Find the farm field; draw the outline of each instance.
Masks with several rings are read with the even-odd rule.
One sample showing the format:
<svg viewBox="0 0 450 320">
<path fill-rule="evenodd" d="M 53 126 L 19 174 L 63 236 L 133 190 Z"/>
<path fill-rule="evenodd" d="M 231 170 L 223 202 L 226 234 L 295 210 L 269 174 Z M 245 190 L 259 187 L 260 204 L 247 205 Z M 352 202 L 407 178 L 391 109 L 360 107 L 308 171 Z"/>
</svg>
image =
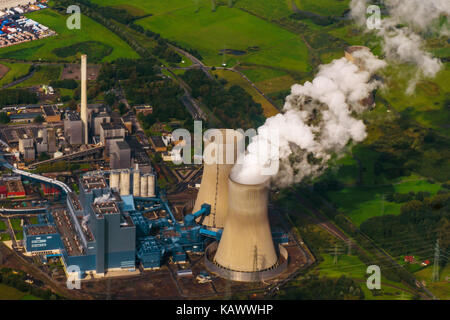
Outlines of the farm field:
<svg viewBox="0 0 450 320">
<path fill-rule="evenodd" d="M 436 194 L 440 187 L 438 183 L 432 184 L 417 177 L 411 177 L 403 178 L 404 181 L 381 186 L 352 187 L 348 187 L 338 191 L 329 191 L 327 195 L 338 207 L 340 211 L 347 215 L 358 227 L 364 221 L 372 217 L 390 214 L 395 215 L 400 214 L 400 210 L 402 203 L 387 202 L 384 198 L 386 194 L 395 192 L 400 193 L 416 192 L 421 191 L 428 192 L 432 195 Z"/>
<path fill-rule="evenodd" d="M 144 0 L 146 1 L 138 0 L 108 0 L 107 4 L 109 7 L 113 7 L 127 10 L 131 14 L 136 16 L 140 16 L 150 14 L 156 15 L 171 11 L 177 10 L 181 8 L 190 7 L 196 8 L 198 3 L 206 3 L 210 4 L 210 2 L 205 0 L 197 0 L 199 1 L 191 0 L 166 0 L 162 1 L 158 0 Z M 91 2 L 100 5 L 105 5 L 105 0 L 91 0 Z"/>
<path fill-rule="evenodd" d="M 338 255 L 337 263 L 334 265 L 334 256 L 330 254 L 322 254 L 324 260 L 314 269 L 310 272 L 314 273 L 318 272 L 320 276 L 324 276 L 334 278 L 338 278 L 343 275 L 353 279 L 360 283 L 360 287 L 364 292 L 366 300 L 385 300 L 400 299 L 401 296 L 405 299 L 411 299 L 412 297 L 411 293 L 407 291 L 405 285 L 385 279 L 382 275 L 381 280 L 381 294 L 375 294 L 366 287 L 367 274 L 366 273 L 367 267 L 357 256 L 344 254 Z"/>
<path fill-rule="evenodd" d="M 137 24 L 159 33 L 164 37 L 175 41 L 185 47 L 197 49 L 203 57 L 205 64 L 219 66 L 224 62 L 229 66 L 238 61 L 261 66 L 267 66 L 299 72 L 306 72 L 308 68 L 307 58 L 308 54 L 306 46 L 298 36 L 275 25 L 237 9 L 219 6 L 215 12 L 211 12 L 211 8 L 201 7 L 197 12 L 190 7 L 138 20 Z M 233 50 L 236 54 L 228 54 L 224 57 L 220 51 L 225 49 Z M 236 51 L 247 51 L 242 54 Z M 176 21 L 183 21 L 182 25 Z"/>
<path fill-rule="evenodd" d="M 19 63 L 1 62 L 1 64 L 5 66 L 9 69 L 5 75 L 0 79 L 0 87 L 1 87 L 14 81 L 28 74 L 29 70 L 31 66 L 30 64 L 23 63 Z"/>
<path fill-rule="evenodd" d="M 270 117 L 276 115 L 279 111 L 263 97 L 244 79 L 240 75 L 236 73 L 231 71 L 221 70 L 217 70 L 212 73 L 219 75 L 219 77 L 228 80 L 227 88 L 233 85 L 239 85 L 245 89 L 249 94 L 251 94 L 255 102 L 260 103 L 263 108 L 265 117 Z"/>
<path fill-rule="evenodd" d="M 112 49 L 109 54 L 101 58 L 101 61 L 111 61 L 121 57 L 137 58 L 138 54 L 126 43 L 113 33 L 98 23 L 85 16 L 81 17 L 81 29 L 68 30 L 66 24 L 66 17 L 50 9 L 46 9 L 27 14 L 28 17 L 43 24 L 56 31 L 58 35 L 47 38 L 0 49 L 0 57 L 3 58 L 27 60 L 68 61 L 76 61 L 78 52 L 76 50 L 69 56 L 61 57 L 57 56 L 54 50 L 63 48 L 91 41 L 91 47 L 94 41 Z M 97 47 L 92 48 L 91 52 L 99 48 Z"/>
</svg>

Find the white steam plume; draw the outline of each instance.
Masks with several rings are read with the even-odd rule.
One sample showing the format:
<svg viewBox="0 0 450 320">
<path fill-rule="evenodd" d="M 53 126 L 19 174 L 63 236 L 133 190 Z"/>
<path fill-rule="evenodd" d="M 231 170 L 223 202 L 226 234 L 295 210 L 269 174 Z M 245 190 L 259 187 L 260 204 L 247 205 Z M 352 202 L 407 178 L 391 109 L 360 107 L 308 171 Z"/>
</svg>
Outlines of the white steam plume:
<svg viewBox="0 0 450 320">
<path fill-rule="evenodd" d="M 353 52 L 356 62 L 351 62 L 345 58 L 338 59 L 326 65 L 322 65 L 315 79 L 302 85 L 293 85 L 291 94 L 287 98 L 282 113 L 267 119 L 264 125 L 258 128 L 258 135 L 253 138 L 247 149 L 247 153 L 239 158 L 231 173 L 231 179 L 241 184 L 259 184 L 271 177 L 263 172 L 270 163 L 270 159 L 264 163 L 261 159 L 265 157 L 269 146 L 279 146 L 279 155 L 271 161 L 279 161 L 279 168 L 272 176 L 274 184 L 280 187 L 299 182 L 306 176 L 313 177 L 321 173 L 332 155 L 343 151 L 349 141 L 361 142 L 366 136 L 365 126 L 362 121 L 354 117 L 355 113 L 361 113 L 366 107 L 362 103 L 381 83 L 373 78 L 374 72 L 386 66 L 385 62 L 377 58 L 367 48 Z"/>
<path fill-rule="evenodd" d="M 449 25 L 446 23 L 439 27 L 437 23 L 438 18 L 442 16 L 448 16 L 450 13 L 450 1 L 446 0 L 410 0 L 406 1 L 400 0 L 383 0 L 388 10 L 388 16 L 381 20 L 381 29 L 376 29 L 375 32 L 383 41 L 383 50 L 388 61 L 404 63 L 412 63 L 416 65 L 418 71 L 411 81 L 407 92 L 412 93 L 419 78 L 422 76 L 433 78 L 442 67 L 441 61 L 424 50 L 424 41 L 420 34 L 425 32 L 432 31 L 438 32 L 444 36 L 449 34 Z M 369 4 L 367 0 L 352 0 L 350 4 L 351 10 L 351 15 L 360 26 L 366 25 L 366 10 Z"/>
</svg>

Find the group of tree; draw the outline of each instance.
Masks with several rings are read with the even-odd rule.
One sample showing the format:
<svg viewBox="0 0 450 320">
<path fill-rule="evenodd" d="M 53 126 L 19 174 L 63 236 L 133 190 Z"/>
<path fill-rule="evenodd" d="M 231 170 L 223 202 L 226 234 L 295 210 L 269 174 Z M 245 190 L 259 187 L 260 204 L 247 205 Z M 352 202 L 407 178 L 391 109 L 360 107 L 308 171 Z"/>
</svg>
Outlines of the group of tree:
<svg viewBox="0 0 450 320">
<path fill-rule="evenodd" d="M 4 105 L 25 104 L 34 104 L 38 102 L 38 98 L 36 94 L 26 89 L 4 89 L 0 90 L 0 105 L 6 106 Z"/>
<path fill-rule="evenodd" d="M 0 271 L 0 283 L 15 288 L 20 291 L 26 293 L 33 295 L 33 296 L 47 300 L 52 299 L 60 299 L 61 297 L 54 293 L 49 289 L 40 288 L 28 283 L 25 281 L 27 277 L 23 271 L 15 271 L 9 268 L 2 268 Z"/>
<path fill-rule="evenodd" d="M 6 124 L 10 122 L 10 118 L 8 114 L 5 112 L 0 112 L 0 123 L 5 124 Z"/>
<path fill-rule="evenodd" d="M 391 193 L 386 195 L 385 200 L 392 202 L 401 203 L 407 202 L 409 201 L 416 200 L 423 201 L 425 198 L 430 197 L 431 194 L 428 192 L 420 191 L 416 193 L 412 191 L 408 193 Z"/>
<path fill-rule="evenodd" d="M 342 276 L 338 278 L 330 278 L 324 277 L 320 278 L 316 275 L 312 275 L 307 278 L 302 280 L 299 285 L 292 287 L 288 287 L 282 290 L 276 299 L 291 300 L 363 300 L 365 296 L 359 284 L 353 279 Z"/>
<path fill-rule="evenodd" d="M 260 104 L 255 102 L 250 94 L 245 91 L 242 87 L 236 85 L 226 88 L 226 80 L 222 79 L 220 80 L 210 79 L 201 69 L 192 69 L 185 72 L 182 77 L 192 90 L 192 96 L 199 99 L 221 119 L 223 123 L 232 128 L 257 128 L 263 123 L 265 118 L 263 114 L 263 110 Z"/>
<path fill-rule="evenodd" d="M 108 92 L 105 96 L 105 101 L 111 106 L 116 104 L 117 100 L 115 92 L 116 85 L 120 82 L 120 85 L 124 92 L 127 99 L 132 105 L 147 104 L 151 104 L 153 108 L 153 114 L 144 117 L 138 116 L 146 128 L 151 127 L 156 121 L 167 122 L 172 118 L 184 121 L 190 117 L 180 100 L 183 92 L 171 79 L 162 77 L 157 67 L 157 61 L 152 58 L 146 58 L 137 60 L 125 59 L 119 59 L 111 63 L 104 64 L 99 74 L 98 81 L 102 90 Z M 118 108 L 121 108 L 119 103 Z"/>
<path fill-rule="evenodd" d="M 334 23 L 338 20 L 335 17 L 331 16 L 324 16 L 311 12 L 307 11 L 297 10 L 296 12 L 290 15 L 291 18 L 297 20 L 304 20 L 308 19 L 315 23 L 316 24 L 322 26 L 326 26 Z"/>
<path fill-rule="evenodd" d="M 373 217 L 363 222 L 360 227 L 360 230 L 368 235 L 394 256 L 407 255 L 417 255 L 430 258 L 434 255 L 434 249 L 436 241 L 439 240 L 440 249 L 444 256 L 444 258 L 440 260 L 443 265 L 448 261 L 445 256 L 449 256 L 450 244 L 450 191 L 445 189 L 432 197 L 427 197 L 422 200 L 418 200 L 414 199 L 403 204 L 399 215 L 386 215 L 377 217 Z"/>
<path fill-rule="evenodd" d="M 49 85 L 55 88 L 59 88 L 72 89 L 72 90 L 77 88 L 78 86 L 78 82 L 73 79 L 66 79 L 62 80 L 52 80 Z"/>
<path fill-rule="evenodd" d="M 160 39 L 159 41 L 158 39 L 158 45 L 153 49 L 153 53 L 160 58 L 170 63 L 179 63 L 182 61 L 182 57 L 178 54 L 171 48 L 170 48 L 164 40 Z"/>
</svg>

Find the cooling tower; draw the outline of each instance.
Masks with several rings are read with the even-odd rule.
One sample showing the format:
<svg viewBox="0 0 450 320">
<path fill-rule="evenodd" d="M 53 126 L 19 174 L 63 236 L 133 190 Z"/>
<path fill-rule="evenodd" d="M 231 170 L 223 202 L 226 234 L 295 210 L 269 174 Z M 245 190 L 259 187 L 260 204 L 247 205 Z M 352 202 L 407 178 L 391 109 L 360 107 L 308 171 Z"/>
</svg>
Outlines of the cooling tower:
<svg viewBox="0 0 450 320">
<path fill-rule="evenodd" d="M 114 191 L 119 191 L 120 185 L 120 172 L 118 171 L 111 171 L 110 176 L 110 188 L 116 190 Z"/>
<path fill-rule="evenodd" d="M 147 197 L 148 191 L 148 180 L 147 175 L 142 175 L 140 181 L 141 179 L 140 196 L 143 197 Z"/>
<path fill-rule="evenodd" d="M 122 170 L 120 174 L 120 195 L 129 195 L 130 193 L 130 177 L 131 175 L 129 170 Z"/>
<path fill-rule="evenodd" d="M 148 178 L 148 187 L 147 196 L 150 197 L 155 197 L 155 181 L 156 179 L 154 174 L 149 174 L 147 180 Z"/>
<path fill-rule="evenodd" d="M 229 207 L 228 216 L 218 249 L 214 260 L 220 265 L 228 269 L 239 271 L 250 272 L 265 270 L 275 265 L 277 261 L 277 257 L 271 234 L 267 211 L 268 201 L 268 183 L 256 185 L 245 185 L 237 183 L 229 179 Z"/>
<path fill-rule="evenodd" d="M 133 174 L 133 196 L 138 197 L 139 197 L 141 193 L 140 192 L 140 179 L 141 175 L 139 170 L 135 170 Z"/>
<path fill-rule="evenodd" d="M 203 174 L 200 188 L 193 211 L 196 212 L 201 209 L 201 205 L 205 203 L 211 205 L 211 213 L 203 221 L 203 225 L 215 229 L 222 229 L 224 226 L 228 208 L 228 178 L 231 170 L 237 158 L 238 152 L 244 149 L 244 137 L 240 132 L 230 129 L 214 129 L 208 131 L 204 137 L 204 161 Z M 212 157 L 213 161 L 206 159 L 209 153 Z M 222 137 L 222 141 L 216 138 L 219 133 Z M 213 150 L 214 146 L 218 154 Z"/>
<path fill-rule="evenodd" d="M 219 245 L 214 243 L 208 247 L 205 257 L 205 264 L 209 270 L 223 277 L 231 280 L 248 282 L 266 280 L 274 278 L 286 269 L 288 256 L 286 249 L 279 245 L 278 255 L 272 237 L 268 215 L 268 182 L 256 185 L 246 185 L 234 182 L 229 178 L 228 209 L 228 214 L 223 233 Z"/>
<path fill-rule="evenodd" d="M 87 56 L 82 54 L 81 59 L 81 111 L 81 115 L 80 115 L 82 123 L 82 130 L 83 142 L 84 144 L 88 144 L 88 121 L 87 98 Z"/>
</svg>

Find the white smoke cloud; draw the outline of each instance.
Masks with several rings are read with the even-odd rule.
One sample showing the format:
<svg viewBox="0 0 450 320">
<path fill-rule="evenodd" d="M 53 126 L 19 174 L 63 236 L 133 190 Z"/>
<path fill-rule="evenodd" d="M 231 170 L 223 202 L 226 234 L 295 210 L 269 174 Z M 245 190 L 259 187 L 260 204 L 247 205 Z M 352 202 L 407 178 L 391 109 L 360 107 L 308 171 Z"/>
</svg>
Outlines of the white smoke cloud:
<svg viewBox="0 0 450 320">
<path fill-rule="evenodd" d="M 366 107 L 360 102 L 369 96 L 380 84 L 373 76 L 374 72 L 386 66 L 385 62 L 377 58 L 367 48 L 352 53 L 357 62 L 353 63 L 344 58 L 335 60 L 329 64 L 321 66 L 315 79 L 302 85 L 297 84 L 292 87 L 291 94 L 287 97 L 283 112 L 266 120 L 265 124 L 258 129 L 258 135 L 253 138 L 247 149 L 247 153 L 238 160 L 238 164 L 233 167 L 230 178 L 241 184 L 257 184 L 265 181 L 271 177 L 264 174 L 266 167 L 275 162 L 279 161 L 279 168 L 272 174 L 273 182 L 279 186 L 285 186 L 300 181 L 307 176 L 315 176 L 319 174 L 326 168 L 326 164 L 333 154 L 342 152 L 350 141 L 359 142 L 365 139 L 366 135 L 365 124 L 360 120 L 354 117 L 355 113 L 361 113 Z M 267 155 L 267 151 L 272 145 L 279 149 L 279 155 L 263 161 Z"/>
<path fill-rule="evenodd" d="M 415 84 L 421 76 L 432 78 L 442 69 L 442 64 L 440 60 L 434 57 L 424 49 L 424 41 L 420 34 L 425 32 L 432 31 L 438 32 L 442 35 L 449 35 L 449 27 L 448 23 L 438 27 L 436 22 L 440 16 L 448 16 L 450 13 L 450 1 L 446 0 L 410 0 L 406 2 L 401 0 L 383 0 L 388 10 L 388 16 L 382 19 L 381 24 L 381 28 L 375 31 L 378 36 L 382 38 L 383 42 L 383 50 L 387 60 L 391 62 L 400 63 L 411 63 L 417 65 L 417 73 L 411 80 L 407 92 L 411 94 L 415 87 Z M 351 15 L 360 26 L 366 25 L 366 9 L 369 5 L 367 0 L 352 0 L 350 4 L 351 10 Z"/>
</svg>

